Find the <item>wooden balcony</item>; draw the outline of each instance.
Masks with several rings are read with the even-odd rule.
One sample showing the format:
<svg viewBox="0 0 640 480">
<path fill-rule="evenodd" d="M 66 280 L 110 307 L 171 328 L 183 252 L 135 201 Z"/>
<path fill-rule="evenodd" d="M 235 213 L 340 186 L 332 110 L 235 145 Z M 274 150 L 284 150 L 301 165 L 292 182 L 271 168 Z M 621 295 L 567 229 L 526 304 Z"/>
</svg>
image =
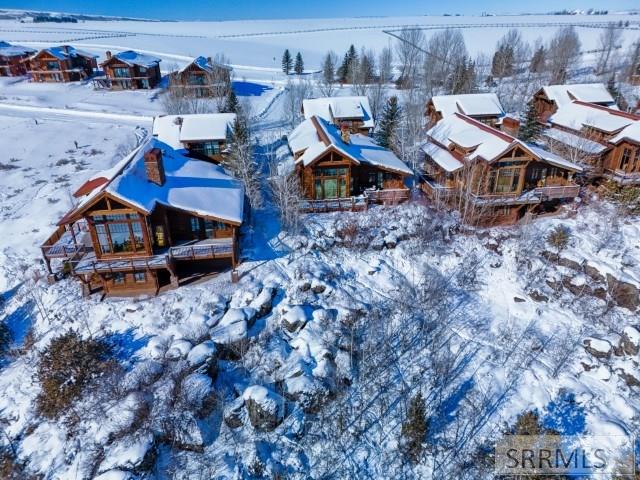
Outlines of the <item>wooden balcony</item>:
<svg viewBox="0 0 640 480">
<path fill-rule="evenodd" d="M 215 259 L 226 258 L 232 258 L 234 253 L 234 244 L 232 238 L 222 238 L 218 239 L 211 239 L 178 246 L 170 248 L 168 254 L 172 259 L 180 261 L 187 260 Z"/>
<path fill-rule="evenodd" d="M 59 226 L 49 238 L 40 246 L 44 257 L 48 260 L 56 258 L 66 259 L 92 251 L 90 236 L 88 232 L 86 222 L 75 222 L 71 227 Z"/>
<path fill-rule="evenodd" d="M 628 172 L 621 170 L 613 170 L 609 169 L 604 171 L 604 177 L 617 183 L 621 185 L 640 185 L 640 172 Z"/>
<path fill-rule="evenodd" d="M 548 186 L 535 188 L 534 191 L 535 195 L 540 196 L 542 201 L 558 199 L 570 198 L 574 198 L 578 196 L 580 192 L 580 186 L 576 185 L 568 185 L 564 186 Z"/>
<path fill-rule="evenodd" d="M 375 203 L 387 205 L 395 205 L 407 201 L 410 197 L 410 190 L 406 188 L 400 189 L 367 190 L 364 194 L 369 203 Z"/>
<path fill-rule="evenodd" d="M 420 184 L 420 189 L 430 198 L 436 200 L 442 200 L 450 198 L 455 195 L 456 191 L 455 187 L 449 186 L 445 186 L 438 183 L 430 179 L 428 179 L 421 183 Z"/>
<path fill-rule="evenodd" d="M 302 211 L 310 213 L 320 213 L 338 211 L 357 211 L 366 210 L 368 207 L 368 200 L 366 196 L 360 196 L 358 197 L 351 197 L 317 200 L 305 200 L 301 202 L 301 207 Z"/>
</svg>

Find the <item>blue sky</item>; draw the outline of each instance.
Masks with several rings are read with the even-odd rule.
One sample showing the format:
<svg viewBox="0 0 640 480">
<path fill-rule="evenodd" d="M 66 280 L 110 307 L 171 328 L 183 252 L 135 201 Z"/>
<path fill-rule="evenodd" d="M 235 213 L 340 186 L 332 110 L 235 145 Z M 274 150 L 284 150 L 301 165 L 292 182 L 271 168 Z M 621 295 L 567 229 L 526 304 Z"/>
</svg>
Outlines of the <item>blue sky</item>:
<svg viewBox="0 0 640 480">
<path fill-rule="evenodd" d="M 189 20 L 193 19 L 208 20 L 321 17 L 388 16 L 457 13 L 472 15 L 487 12 L 499 13 L 540 12 L 562 9 L 606 8 L 610 10 L 632 9 L 640 7 L 638 0 L 538 0 L 534 2 L 515 2 L 511 0 L 449 0 L 445 2 L 430 0 L 405 0 L 400 2 L 385 0 L 367 0 L 363 2 L 351 2 L 343 0 L 323 0 L 317 1 L 299 0 L 185 0 L 168 2 L 157 0 L 28 0 L 11 1 L 0 0 L 0 8 L 33 9 L 41 10 L 128 16 L 164 19 Z"/>
</svg>

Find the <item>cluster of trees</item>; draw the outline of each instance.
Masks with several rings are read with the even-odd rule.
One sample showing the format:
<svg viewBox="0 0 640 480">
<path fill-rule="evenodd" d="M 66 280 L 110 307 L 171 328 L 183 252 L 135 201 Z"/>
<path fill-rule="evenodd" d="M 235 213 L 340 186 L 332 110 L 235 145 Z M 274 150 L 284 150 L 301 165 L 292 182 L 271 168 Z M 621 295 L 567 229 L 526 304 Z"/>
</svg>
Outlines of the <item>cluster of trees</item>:
<svg viewBox="0 0 640 480">
<path fill-rule="evenodd" d="M 290 50 L 286 49 L 283 54 L 282 59 L 282 71 L 287 75 L 291 74 L 292 69 L 295 74 L 300 75 L 304 74 L 304 62 L 301 53 L 298 51 L 295 57 L 295 62 L 291 55 Z"/>
</svg>

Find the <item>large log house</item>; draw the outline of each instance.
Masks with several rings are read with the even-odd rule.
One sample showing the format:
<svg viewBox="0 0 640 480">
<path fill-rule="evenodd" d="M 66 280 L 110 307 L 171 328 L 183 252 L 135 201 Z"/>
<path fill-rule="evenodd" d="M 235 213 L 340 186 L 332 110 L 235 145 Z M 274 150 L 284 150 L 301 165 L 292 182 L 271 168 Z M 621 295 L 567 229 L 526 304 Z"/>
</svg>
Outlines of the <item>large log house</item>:
<svg viewBox="0 0 640 480">
<path fill-rule="evenodd" d="M 316 116 L 333 125 L 340 128 L 348 126 L 351 133 L 369 135 L 374 131 L 375 124 L 368 97 L 364 96 L 346 96 L 344 97 L 323 97 L 303 100 L 302 112 L 306 120 Z"/>
<path fill-rule="evenodd" d="M 423 148 L 425 160 L 423 189 L 432 199 L 462 208 L 463 220 L 483 224 L 513 223 L 527 212 L 552 210 L 563 202 L 571 200 L 579 194 L 579 187 L 573 180 L 574 174 L 582 171 L 581 167 L 542 149 L 528 144 L 462 114 L 455 113 L 444 118 L 427 132 L 428 139 Z"/>
<path fill-rule="evenodd" d="M 128 89 L 153 89 L 161 82 L 161 74 L 159 64 L 161 59 L 148 55 L 142 54 L 132 50 L 128 50 L 112 55 L 110 51 L 105 52 L 107 59 L 100 64 L 106 76 L 94 79 L 95 86 L 121 90 Z"/>
<path fill-rule="evenodd" d="M 68 45 L 63 45 L 43 49 L 25 61 L 28 65 L 32 80 L 38 82 L 65 82 L 80 81 L 91 77 L 97 67 L 97 56 L 87 52 L 82 51 Z"/>
<path fill-rule="evenodd" d="M 217 165 L 183 156 L 153 137 L 112 168 L 91 178 L 75 194 L 82 201 L 59 221 L 57 230 L 41 247 L 49 271 L 53 274 L 52 261 L 61 259 L 65 268 L 82 281 L 85 294 L 100 289 L 106 294 L 122 294 L 156 293 L 165 285 L 178 286 L 181 280 L 190 276 L 217 270 L 225 266 L 235 267 L 238 261 L 238 231 L 243 219 L 244 196 L 242 187 Z"/>
<path fill-rule="evenodd" d="M 231 87 L 231 78 L 232 68 L 226 65 L 216 63 L 209 57 L 199 56 L 182 69 L 171 74 L 170 83 L 170 88 L 175 89 L 179 89 L 192 94 L 198 97 L 216 97 L 225 96 Z"/>
<path fill-rule="evenodd" d="M 345 125 L 340 129 L 317 116 L 312 116 L 294 129 L 288 137 L 289 147 L 294 157 L 295 173 L 299 176 L 306 201 L 306 208 L 313 210 L 354 209 L 364 208 L 369 203 L 396 203 L 409 199 L 409 190 L 404 184 L 405 178 L 413 174 L 410 168 L 391 151 L 378 145 L 367 135 L 351 133 L 349 125 Z"/>
<path fill-rule="evenodd" d="M 4 41 L 0 41 L 0 76 L 22 76 L 28 73 L 27 65 L 25 61 L 36 51 L 31 48 L 18 45 L 12 45 Z"/>
</svg>

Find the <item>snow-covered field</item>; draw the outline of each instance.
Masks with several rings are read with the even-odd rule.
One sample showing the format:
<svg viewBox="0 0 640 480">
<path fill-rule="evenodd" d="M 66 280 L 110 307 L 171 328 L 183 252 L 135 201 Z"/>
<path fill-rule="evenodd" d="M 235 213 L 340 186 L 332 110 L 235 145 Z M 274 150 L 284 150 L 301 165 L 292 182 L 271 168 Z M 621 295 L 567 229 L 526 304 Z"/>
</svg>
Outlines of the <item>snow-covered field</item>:
<svg viewBox="0 0 640 480">
<path fill-rule="evenodd" d="M 78 282 L 68 279 L 47 286 L 38 247 L 72 204 L 71 192 L 94 173 L 113 165 L 163 108 L 158 92 L 96 92 L 90 84 L 50 85 L 0 79 L 0 322 L 8 326 L 14 347 L 0 369 L 0 446 L 11 449 L 26 471 L 52 479 L 279 478 L 490 478 L 470 467 L 466 477 L 444 476 L 424 465 L 412 471 L 397 454 L 398 437 L 409 399 L 420 389 L 426 398 L 430 444 L 460 447 L 458 454 L 472 456 L 508 429 L 520 412 L 537 410 L 544 425 L 565 434 L 617 435 L 638 433 L 640 369 L 637 362 L 640 339 L 638 312 L 617 297 L 620 288 L 640 288 L 640 218 L 618 216 L 611 205 L 593 195 L 556 217 L 540 219 L 529 225 L 478 231 L 458 227 L 454 217 L 414 203 L 394 208 L 373 207 L 368 213 L 307 216 L 305 233 L 295 237 L 280 233 L 277 216 L 268 208 L 256 213 L 254 230 L 244 234 L 240 284 L 230 284 L 228 273 L 151 298 L 119 299 L 81 298 Z M 308 69 L 315 69 L 328 47 L 342 53 L 351 43 L 378 49 L 392 41 L 382 30 L 411 25 L 475 24 L 463 31 L 471 52 L 492 51 L 506 24 L 538 24 L 521 29 L 529 40 L 553 34 L 552 22 L 602 22 L 601 17 L 432 17 L 230 22 L 84 22 L 73 26 L 24 24 L 0 20 L 0 40 L 39 46 L 61 42 L 77 44 L 103 55 L 106 49 L 139 48 L 181 65 L 195 55 L 225 52 L 236 66 L 235 90 L 250 103 L 258 140 L 264 143 L 282 130 L 280 54 L 284 48 L 303 52 Z M 110 342 L 119 366 L 59 422 L 36 416 L 35 400 L 41 389 L 36 375 L 41 351 L 57 336 L 68 330 Z M 544 239 L 560 223 L 571 230 L 570 242 L 558 257 Z M 599 30 L 579 27 L 584 50 L 595 47 Z M 253 427 L 272 420 L 279 424 L 273 431 Z M 259 405 L 265 418 L 254 418 L 250 405 Z M 638 17 L 611 15 L 606 20 L 634 20 Z M 455 435 L 465 431 L 468 445 Z"/>
</svg>

